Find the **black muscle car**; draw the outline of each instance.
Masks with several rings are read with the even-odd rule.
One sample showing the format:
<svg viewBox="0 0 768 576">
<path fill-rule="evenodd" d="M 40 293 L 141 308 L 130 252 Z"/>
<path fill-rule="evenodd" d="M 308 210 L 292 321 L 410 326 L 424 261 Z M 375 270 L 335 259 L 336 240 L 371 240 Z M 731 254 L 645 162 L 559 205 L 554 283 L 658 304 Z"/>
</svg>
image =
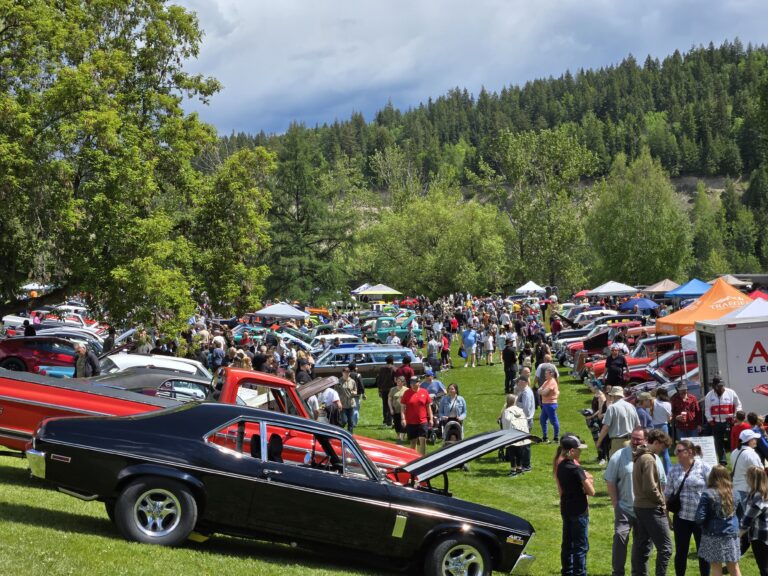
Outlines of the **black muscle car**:
<svg viewBox="0 0 768 576">
<path fill-rule="evenodd" d="M 492 569 L 508 572 L 533 560 L 523 552 L 534 531 L 528 522 L 514 515 L 450 497 L 447 471 L 477 457 L 530 437 L 526 432 L 496 431 L 475 436 L 416 460 L 386 476 L 366 456 L 350 434 L 340 428 L 290 416 L 240 406 L 194 403 L 137 416 L 46 419 L 37 431 L 27 455 L 32 475 L 46 480 L 65 493 L 88 500 L 104 501 L 108 514 L 124 537 L 144 543 L 175 545 L 216 532 L 298 544 L 324 549 L 340 547 L 373 560 L 384 559 L 388 565 L 420 565 L 424 574 L 490 574 Z"/>
</svg>

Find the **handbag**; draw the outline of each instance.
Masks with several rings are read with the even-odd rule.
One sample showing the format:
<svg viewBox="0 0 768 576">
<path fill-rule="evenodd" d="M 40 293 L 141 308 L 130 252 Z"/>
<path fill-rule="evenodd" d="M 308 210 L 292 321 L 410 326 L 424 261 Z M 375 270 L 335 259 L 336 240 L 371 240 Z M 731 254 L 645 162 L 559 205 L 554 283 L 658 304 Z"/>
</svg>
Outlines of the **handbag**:
<svg viewBox="0 0 768 576">
<path fill-rule="evenodd" d="M 686 480 L 693 468 L 693 463 L 685 475 L 680 485 L 676 491 L 668 498 L 666 503 L 667 509 L 670 513 L 676 514 L 680 512 L 681 506 L 681 500 L 680 495 Z"/>
</svg>

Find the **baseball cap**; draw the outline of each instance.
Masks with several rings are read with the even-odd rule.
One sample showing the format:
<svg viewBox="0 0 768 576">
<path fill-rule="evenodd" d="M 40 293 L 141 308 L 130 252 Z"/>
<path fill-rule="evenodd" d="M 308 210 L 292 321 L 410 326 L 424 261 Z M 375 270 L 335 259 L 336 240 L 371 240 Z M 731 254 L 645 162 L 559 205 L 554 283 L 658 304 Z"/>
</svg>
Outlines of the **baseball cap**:
<svg viewBox="0 0 768 576">
<path fill-rule="evenodd" d="M 725 384 L 721 377 L 717 376 L 715 376 L 712 380 L 712 386 L 715 387 L 719 385 L 723 385 L 724 386 Z"/>
<path fill-rule="evenodd" d="M 610 350 L 620 350 L 621 348 L 619 344 L 615 343 L 614 343 L 610 345 Z"/>
<path fill-rule="evenodd" d="M 419 380 L 417 376 L 412 376 L 410 379 L 410 383 L 418 382 Z"/>
<path fill-rule="evenodd" d="M 743 444 L 753 439 L 758 439 L 762 436 L 753 430 L 745 430 L 740 433 L 739 438 L 740 443 Z"/>
<path fill-rule="evenodd" d="M 652 400 L 652 395 L 648 392 L 642 392 L 637 395 L 637 400 L 640 401 Z"/>
<path fill-rule="evenodd" d="M 686 390 L 688 390 L 688 386 L 687 381 L 681 381 L 677 386 L 677 390 L 681 391 Z"/>
<path fill-rule="evenodd" d="M 427 368 L 424 373 L 426 377 L 427 376 L 434 376 L 434 372 L 431 368 Z"/>
<path fill-rule="evenodd" d="M 579 437 L 573 434 L 566 434 L 561 438 L 560 442 L 560 446 L 567 449 L 586 449 L 587 445 L 583 443 Z"/>
</svg>

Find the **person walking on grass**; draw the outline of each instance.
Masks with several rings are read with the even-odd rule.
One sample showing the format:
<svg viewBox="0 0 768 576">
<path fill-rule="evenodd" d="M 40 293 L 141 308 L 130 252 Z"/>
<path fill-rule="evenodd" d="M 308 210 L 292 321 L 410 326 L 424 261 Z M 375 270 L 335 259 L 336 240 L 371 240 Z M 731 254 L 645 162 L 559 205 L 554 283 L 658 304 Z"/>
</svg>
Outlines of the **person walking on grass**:
<svg viewBox="0 0 768 576">
<path fill-rule="evenodd" d="M 736 507 L 730 475 L 726 467 L 718 465 L 714 467 L 710 473 L 707 484 L 707 490 L 703 493 L 696 511 L 696 523 L 701 527 L 702 533 L 701 546 L 698 552 L 699 557 L 710 563 L 712 576 L 722 576 L 724 563 L 727 567 L 730 576 L 741 576 L 739 560 L 741 554 L 739 540 L 739 525 L 736 513 Z"/>
<path fill-rule="evenodd" d="M 586 576 L 586 560 L 589 547 L 588 531 L 589 525 L 588 497 L 596 495 L 592 475 L 578 464 L 581 452 L 588 447 L 576 436 L 568 433 L 560 441 L 560 449 L 563 459 L 558 465 L 556 475 L 561 489 L 560 508 L 562 523 L 561 564 L 561 576 Z"/>
<path fill-rule="evenodd" d="M 555 373 L 550 369 L 545 370 L 545 379 L 544 383 L 539 389 L 539 393 L 541 400 L 541 408 L 540 423 L 542 430 L 543 441 L 548 442 L 548 422 L 552 423 L 555 442 L 559 442 L 560 425 L 557 414 L 559 391 L 559 386 Z"/>
</svg>

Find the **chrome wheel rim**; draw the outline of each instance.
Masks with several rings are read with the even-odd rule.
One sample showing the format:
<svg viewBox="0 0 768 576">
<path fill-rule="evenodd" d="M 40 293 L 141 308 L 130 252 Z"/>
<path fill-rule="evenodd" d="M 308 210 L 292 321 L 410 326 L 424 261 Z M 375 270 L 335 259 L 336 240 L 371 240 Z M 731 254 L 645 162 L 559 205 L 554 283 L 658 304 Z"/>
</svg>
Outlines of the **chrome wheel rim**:
<svg viewBox="0 0 768 576">
<path fill-rule="evenodd" d="M 478 576 L 484 574 L 484 563 L 483 558 L 478 549 L 473 546 L 466 544 L 457 544 L 448 550 L 443 559 L 441 573 L 445 576 Z"/>
<path fill-rule="evenodd" d="M 179 524 L 181 517 L 182 507 L 177 497 L 170 491 L 156 488 L 146 491 L 137 498 L 134 508 L 134 521 L 138 529 L 145 534 L 152 537 L 162 537 L 171 533 Z"/>
</svg>

